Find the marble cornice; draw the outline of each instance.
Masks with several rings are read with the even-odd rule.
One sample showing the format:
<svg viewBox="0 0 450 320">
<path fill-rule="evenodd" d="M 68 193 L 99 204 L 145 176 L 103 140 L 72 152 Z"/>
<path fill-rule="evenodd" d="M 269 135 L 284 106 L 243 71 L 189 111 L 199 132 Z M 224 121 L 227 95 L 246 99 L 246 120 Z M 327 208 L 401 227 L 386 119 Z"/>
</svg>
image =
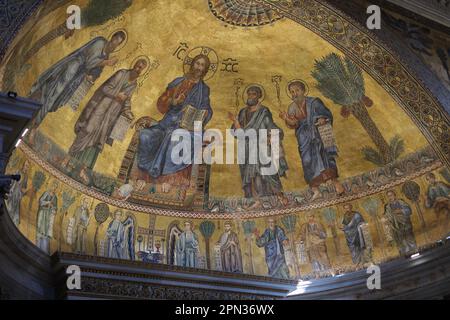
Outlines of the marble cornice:
<svg viewBox="0 0 450 320">
<path fill-rule="evenodd" d="M 450 27 L 450 0 L 388 0 L 389 2 L 404 8 L 417 14 L 433 21 L 441 24 L 447 27 Z"/>
</svg>

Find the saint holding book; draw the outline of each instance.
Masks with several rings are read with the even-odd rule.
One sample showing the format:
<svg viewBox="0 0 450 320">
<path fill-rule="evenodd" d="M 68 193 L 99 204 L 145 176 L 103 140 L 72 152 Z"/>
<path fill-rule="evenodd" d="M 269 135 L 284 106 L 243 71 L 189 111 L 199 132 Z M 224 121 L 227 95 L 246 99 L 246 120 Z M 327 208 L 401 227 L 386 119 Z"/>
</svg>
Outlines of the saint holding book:
<svg viewBox="0 0 450 320">
<path fill-rule="evenodd" d="M 338 170 L 336 160 L 338 154 L 338 150 L 335 141 L 332 128 L 333 120 L 333 116 L 331 112 L 319 98 L 311 97 L 307 96 L 307 86 L 302 80 L 295 80 L 290 82 L 287 88 L 290 96 L 293 101 L 289 107 L 287 112 L 280 112 L 280 118 L 284 120 L 288 128 L 294 129 L 298 144 L 298 148 L 302 164 L 305 180 L 311 187 L 313 194 L 311 200 L 313 201 L 322 197 L 318 187 L 324 183 L 333 183 L 336 191 L 337 195 L 341 195 L 346 191 L 338 179 Z"/>
</svg>

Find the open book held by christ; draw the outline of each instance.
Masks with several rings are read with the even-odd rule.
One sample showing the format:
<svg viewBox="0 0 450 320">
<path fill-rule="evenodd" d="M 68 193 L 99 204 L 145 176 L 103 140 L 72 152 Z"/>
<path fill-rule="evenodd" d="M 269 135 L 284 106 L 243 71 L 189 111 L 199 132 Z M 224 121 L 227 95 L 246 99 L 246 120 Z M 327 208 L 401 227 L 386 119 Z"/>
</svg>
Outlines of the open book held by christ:
<svg viewBox="0 0 450 320">
<path fill-rule="evenodd" d="M 181 120 L 180 127 L 189 131 L 194 131 L 194 122 L 197 121 L 203 122 L 207 115 L 207 110 L 205 110 L 197 109 L 190 105 L 187 105 L 184 109 L 182 118 Z"/>
</svg>

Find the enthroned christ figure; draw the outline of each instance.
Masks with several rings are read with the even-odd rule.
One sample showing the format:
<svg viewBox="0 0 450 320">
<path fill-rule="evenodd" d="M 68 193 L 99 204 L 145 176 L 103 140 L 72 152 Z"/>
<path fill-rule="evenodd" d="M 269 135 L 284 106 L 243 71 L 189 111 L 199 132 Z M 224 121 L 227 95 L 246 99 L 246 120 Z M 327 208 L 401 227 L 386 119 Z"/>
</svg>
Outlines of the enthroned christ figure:
<svg viewBox="0 0 450 320">
<path fill-rule="evenodd" d="M 139 144 L 137 154 L 137 165 L 139 169 L 138 179 L 151 183 L 161 184 L 165 183 L 174 186 L 182 186 L 187 188 L 189 185 L 192 165 L 188 163 L 177 164 L 173 162 L 171 156 L 172 150 L 180 141 L 171 141 L 172 133 L 177 129 L 181 128 L 183 114 L 188 110 L 203 111 L 203 127 L 209 122 L 212 117 L 213 112 L 210 104 L 210 90 L 203 79 L 208 72 L 210 67 L 210 60 L 206 55 L 200 54 L 193 58 L 188 72 L 183 76 L 177 78 L 169 83 L 165 91 L 159 98 L 157 102 L 157 107 L 159 112 L 165 116 L 152 127 L 142 129 L 139 134 Z M 193 146 L 193 132 L 191 132 L 191 146 Z M 194 151 L 191 147 L 191 159 L 193 159 Z"/>
</svg>

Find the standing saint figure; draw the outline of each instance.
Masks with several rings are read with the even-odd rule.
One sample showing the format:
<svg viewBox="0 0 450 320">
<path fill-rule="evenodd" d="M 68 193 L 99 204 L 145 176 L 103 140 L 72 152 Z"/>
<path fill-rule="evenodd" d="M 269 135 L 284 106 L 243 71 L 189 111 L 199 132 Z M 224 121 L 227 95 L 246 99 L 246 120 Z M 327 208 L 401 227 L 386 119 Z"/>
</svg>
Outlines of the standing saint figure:
<svg viewBox="0 0 450 320">
<path fill-rule="evenodd" d="M 87 230 L 89 223 L 90 219 L 89 206 L 89 201 L 87 197 L 83 197 L 81 201 L 81 205 L 76 209 L 74 216 L 75 220 L 74 227 L 75 240 L 73 246 L 73 252 L 79 254 L 86 254 L 87 234 Z"/>
<path fill-rule="evenodd" d="M 290 279 L 289 269 L 286 263 L 284 250 L 284 246 L 288 246 L 288 239 L 283 229 L 275 224 L 274 218 L 268 218 L 268 227 L 263 234 L 264 235 L 259 236 L 258 230 L 255 230 L 256 242 L 257 247 L 264 247 L 265 251 L 265 260 L 268 268 L 268 272 L 269 276 L 277 278 Z"/>
<path fill-rule="evenodd" d="M 172 161 L 172 149 L 180 143 L 177 141 L 171 141 L 173 131 L 180 128 L 184 112 L 195 110 L 200 112 L 204 111 L 205 115 L 202 123 L 204 127 L 209 122 L 212 117 L 213 113 L 210 103 L 210 89 L 203 80 L 210 68 L 210 61 L 207 55 L 200 54 L 193 58 L 189 70 L 185 76 L 177 78 L 170 83 L 165 92 L 158 98 L 157 105 L 158 111 L 165 116 L 153 126 L 141 130 L 139 136 L 139 143 L 137 155 L 137 162 L 139 170 L 140 179 L 147 182 L 166 183 L 172 185 L 185 186 L 189 186 L 190 173 L 191 173 L 192 164 L 184 163 L 177 164 Z M 194 152 L 194 148 L 190 148 L 191 152 L 190 158 L 193 160 Z M 193 139 L 194 135 L 191 131 L 191 146 L 193 146 Z M 190 155 L 182 155 L 186 158 Z"/>
<path fill-rule="evenodd" d="M 220 246 L 220 250 L 222 269 L 224 271 L 238 273 L 243 273 L 243 268 L 241 251 L 239 243 L 238 235 L 232 229 L 232 223 L 229 221 L 225 221 L 224 226 L 225 230 L 221 236 L 218 243 Z"/>
<path fill-rule="evenodd" d="M 124 229 L 124 241 L 122 255 L 122 259 L 133 260 L 134 262 L 135 258 L 135 220 L 132 216 L 130 213 L 123 223 Z"/>
<path fill-rule="evenodd" d="M 197 257 L 199 253 L 199 244 L 198 237 L 192 229 L 192 223 L 187 220 L 184 224 L 184 231 L 181 233 L 176 241 L 176 266 L 192 267 L 196 268 L 197 264 Z"/>
<path fill-rule="evenodd" d="M 330 181 L 334 184 L 337 194 L 340 195 L 345 191 L 341 183 L 337 180 L 338 176 L 338 171 L 335 158 L 338 154 L 337 146 L 325 147 L 319 132 L 318 127 L 328 123 L 332 125 L 333 121 L 333 116 L 331 112 L 319 98 L 305 96 L 306 88 L 304 83 L 300 81 L 294 81 L 289 84 L 288 89 L 292 97 L 293 102 L 289 107 L 287 112 L 280 112 L 280 118 L 283 119 L 288 127 L 295 130 L 295 134 L 298 142 L 298 148 L 301 158 L 305 181 L 309 184 L 313 192 L 312 201 L 321 197 L 321 194 L 318 187 L 323 183 Z"/>
<path fill-rule="evenodd" d="M 19 181 L 13 180 L 8 198 L 5 201 L 6 206 L 9 214 L 15 225 L 18 226 L 20 222 L 20 211 L 21 201 L 23 197 L 26 193 L 26 191 L 28 184 L 28 174 L 29 164 L 28 160 L 24 161 L 21 171 L 14 174 L 19 174 L 21 177 Z"/>
<path fill-rule="evenodd" d="M 284 197 L 282 193 L 283 189 L 280 177 L 285 177 L 288 167 L 284 155 L 280 152 L 279 159 L 279 163 L 276 174 L 270 175 L 266 175 L 262 174 L 262 167 L 270 167 L 271 163 L 265 164 L 261 164 L 259 145 L 261 129 L 267 130 L 268 135 L 271 130 L 278 130 L 280 142 L 280 151 L 282 150 L 281 143 L 284 135 L 282 130 L 274 122 L 270 110 L 266 107 L 262 105 L 260 101 L 263 95 L 262 89 L 258 86 L 254 85 L 247 88 L 247 106 L 240 110 L 238 117 L 229 112 L 228 117 L 233 123 L 231 129 L 243 129 L 245 133 L 247 130 L 255 130 L 257 139 L 257 145 L 254 149 L 256 154 L 256 163 L 251 163 L 250 158 L 254 156 L 250 152 L 250 143 L 249 139 L 245 138 L 245 163 L 239 165 L 243 190 L 246 198 L 254 198 L 255 202 L 249 209 L 258 208 L 261 204 L 260 198 L 265 196 L 278 195 L 284 202 Z M 271 152 L 270 137 L 267 141 L 268 156 Z"/>
<path fill-rule="evenodd" d="M 114 258 L 130 260 L 135 260 L 135 223 L 133 217 L 129 214 L 123 222 L 124 214 L 119 208 L 114 213 L 114 220 L 110 222 L 110 223 L 106 232 L 107 243 L 107 252 L 106 256 L 110 258 Z"/>
<path fill-rule="evenodd" d="M 302 225 L 300 229 L 300 234 L 299 238 L 301 243 L 304 244 L 307 254 L 309 260 L 312 266 L 313 271 L 315 272 L 318 277 L 321 272 L 329 271 L 331 267 L 327 251 L 326 241 L 327 235 L 326 230 L 322 223 L 316 221 L 315 216 L 312 212 L 307 215 L 308 222 Z"/>
<path fill-rule="evenodd" d="M 388 198 L 388 202 L 385 206 L 384 213 L 387 218 L 394 240 L 399 250 L 400 255 L 404 255 L 417 249 L 416 241 L 414 236 L 413 227 L 411 220 L 412 210 L 410 206 L 402 199 L 397 199 L 396 193 L 393 190 L 389 190 L 386 194 Z"/>
<path fill-rule="evenodd" d="M 351 253 L 353 263 L 359 265 L 369 262 L 371 259 L 371 248 L 367 246 L 366 240 L 363 233 L 362 226 L 365 222 L 365 221 L 361 213 L 353 210 L 352 204 L 346 203 L 343 207 L 345 212 L 342 223 L 343 226 L 342 229 L 345 235 L 346 241 L 349 249 Z"/>
<path fill-rule="evenodd" d="M 50 255 L 50 239 L 53 238 L 53 225 L 54 219 L 58 209 L 58 200 L 56 195 L 56 191 L 58 187 L 58 182 L 55 181 L 51 186 L 49 190 L 44 192 L 41 196 L 39 200 L 39 207 L 37 217 L 37 228 L 36 232 L 37 240 L 37 246 L 44 251 Z"/>
<path fill-rule="evenodd" d="M 110 222 L 110 223 L 106 232 L 107 242 L 107 257 L 112 258 L 116 258 L 121 259 L 122 257 L 124 238 L 125 233 L 124 228 L 122 221 L 123 217 L 123 212 L 118 209 L 114 213 L 114 220 Z"/>
<path fill-rule="evenodd" d="M 93 96 L 89 101 L 75 124 L 74 130 L 76 137 L 69 150 L 69 155 L 79 160 L 84 166 L 83 170 L 87 169 L 93 169 L 96 161 L 103 148 L 106 143 L 112 145 L 113 141 L 110 137 L 112 131 L 120 116 L 122 115 L 131 120 L 135 117 L 131 111 L 131 98 L 137 86 L 137 79 L 141 73 L 148 65 L 147 60 L 141 59 L 136 62 L 131 70 L 120 70 L 115 73 L 104 83 L 97 89 Z"/>
<path fill-rule="evenodd" d="M 39 77 L 32 87 L 30 93 L 30 98 L 37 100 L 43 104 L 34 120 L 33 127 L 37 127 L 43 120 L 48 112 L 55 112 L 61 107 L 67 104 L 83 81 L 88 80 L 91 84 L 100 76 L 105 66 L 113 66 L 118 62 L 117 58 L 110 58 L 110 54 L 126 39 L 126 34 L 122 31 L 115 32 L 109 41 L 103 37 L 96 37 L 80 48 L 75 51 L 52 66 Z"/>
<path fill-rule="evenodd" d="M 432 173 L 427 173 L 426 178 L 427 182 L 429 183 L 426 195 L 425 204 L 425 208 L 433 208 L 436 216 L 436 221 L 442 230 L 444 236 L 448 231 L 448 226 L 450 219 L 450 186 L 443 182 L 436 180 L 436 176 Z"/>
</svg>

